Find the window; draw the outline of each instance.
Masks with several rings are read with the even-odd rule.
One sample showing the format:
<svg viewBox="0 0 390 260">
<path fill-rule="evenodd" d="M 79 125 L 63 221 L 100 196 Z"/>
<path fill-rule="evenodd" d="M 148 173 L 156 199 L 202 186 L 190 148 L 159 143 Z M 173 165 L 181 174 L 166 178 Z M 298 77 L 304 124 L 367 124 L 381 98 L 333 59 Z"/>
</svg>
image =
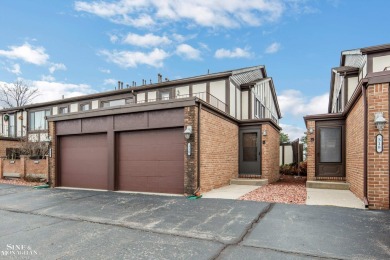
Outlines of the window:
<svg viewBox="0 0 390 260">
<path fill-rule="evenodd" d="M 160 93 L 161 97 L 161 100 L 169 100 L 170 98 L 170 92 L 166 91 L 167 92 L 162 92 Z"/>
<path fill-rule="evenodd" d="M 8 136 L 11 137 L 15 137 L 16 135 L 15 118 L 16 115 L 14 114 L 9 114 L 8 117 L 9 115 L 8 124 Z"/>
<path fill-rule="evenodd" d="M 118 106 L 125 105 L 126 103 L 125 99 L 117 99 L 119 100 L 115 100 L 105 101 L 101 102 L 101 107 L 105 108 Z"/>
<path fill-rule="evenodd" d="M 59 110 L 59 114 L 65 114 L 69 112 L 69 107 L 67 106 L 63 107 L 60 107 Z"/>
<path fill-rule="evenodd" d="M 48 129 L 48 125 L 47 121 L 45 117 L 51 115 L 50 110 L 40 110 L 42 111 L 38 111 L 30 112 L 30 118 L 29 123 L 30 121 L 29 130 L 33 131 L 36 130 L 46 130 Z"/>
<path fill-rule="evenodd" d="M 81 104 L 80 107 L 80 111 L 86 111 L 90 110 L 90 104 L 88 103 L 84 103 L 86 104 Z"/>
<path fill-rule="evenodd" d="M 265 107 L 260 101 L 256 99 L 255 106 L 255 116 L 258 118 L 265 118 Z"/>
</svg>

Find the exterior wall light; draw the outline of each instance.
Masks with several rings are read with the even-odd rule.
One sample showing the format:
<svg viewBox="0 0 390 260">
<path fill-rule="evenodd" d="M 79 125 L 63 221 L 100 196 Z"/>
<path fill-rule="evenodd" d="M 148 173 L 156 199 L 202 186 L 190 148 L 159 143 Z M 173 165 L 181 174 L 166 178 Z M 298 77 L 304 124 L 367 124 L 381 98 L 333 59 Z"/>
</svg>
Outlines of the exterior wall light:
<svg viewBox="0 0 390 260">
<path fill-rule="evenodd" d="M 311 126 L 308 130 L 309 134 L 313 134 L 314 132 L 313 126 L 312 128 Z"/>
<path fill-rule="evenodd" d="M 192 130 L 192 126 L 187 126 L 185 132 L 184 130 L 184 135 L 187 140 L 189 140 L 190 136 L 191 138 Z"/>
<path fill-rule="evenodd" d="M 267 136 L 267 130 L 265 128 L 262 133 L 263 136 Z"/>
<path fill-rule="evenodd" d="M 380 134 L 384 128 L 386 123 L 387 123 L 387 120 L 384 118 L 383 113 L 384 112 L 377 112 L 379 113 L 375 113 L 375 118 L 374 122 L 376 126 L 376 128 L 379 130 Z"/>
</svg>

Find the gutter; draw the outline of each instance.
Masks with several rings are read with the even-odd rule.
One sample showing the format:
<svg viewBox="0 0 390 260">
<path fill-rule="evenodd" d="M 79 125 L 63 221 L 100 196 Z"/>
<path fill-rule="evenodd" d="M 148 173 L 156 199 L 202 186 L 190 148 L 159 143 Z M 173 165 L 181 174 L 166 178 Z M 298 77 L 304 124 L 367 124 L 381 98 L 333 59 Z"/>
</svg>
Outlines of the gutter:
<svg viewBox="0 0 390 260">
<path fill-rule="evenodd" d="M 364 170 L 364 194 L 363 201 L 364 199 L 365 208 L 369 208 L 368 193 L 368 183 L 367 162 L 367 155 L 368 135 L 368 114 L 367 93 L 367 86 L 366 84 L 362 84 L 362 89 L 364 108 Z"/>
</svg>

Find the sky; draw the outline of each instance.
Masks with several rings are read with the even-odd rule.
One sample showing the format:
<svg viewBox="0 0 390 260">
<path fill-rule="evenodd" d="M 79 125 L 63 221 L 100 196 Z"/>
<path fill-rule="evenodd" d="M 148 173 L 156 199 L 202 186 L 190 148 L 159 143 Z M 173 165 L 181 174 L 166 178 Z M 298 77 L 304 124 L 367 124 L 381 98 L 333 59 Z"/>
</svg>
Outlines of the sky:
<svg viewBox="0 0 390 260">
<path fill-rule="evenodd" d="M 390 43 L 390 32 L 387 21 L 390 5 L 388 0 L 210 0 L 123 0 L 117 1 L 101 0 L 97 1 L 43 0 L 0 0 L 0 85 L 9 84 L 20 78 L 38 88 L 41 94 L 33 102 L 41 102 L 92 93 L 113 90 L 119 80 L 129 84 L 135 80 L 140 85 L 144 79 L 156 82 L 158 72 L 171 80 L 251 66 L 265 65 L 268 76 L 273 78 L 283 118 L 279 121 L 284 131 L 293 139 L 302 136 L 305 130 L 303 115 L 327 112 L 331 68 L 339 65 L 341 51 L 381 44 Z"/>
</svg>

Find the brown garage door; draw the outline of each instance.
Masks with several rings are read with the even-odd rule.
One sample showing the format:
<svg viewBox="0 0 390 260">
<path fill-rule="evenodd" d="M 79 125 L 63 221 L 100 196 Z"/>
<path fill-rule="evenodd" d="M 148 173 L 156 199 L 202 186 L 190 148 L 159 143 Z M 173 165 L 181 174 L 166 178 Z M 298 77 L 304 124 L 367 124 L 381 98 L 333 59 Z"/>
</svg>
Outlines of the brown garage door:
<svg viewBox="0 0 390 260">
<path fill-rule="evenodd" d="M 108 189 L 108 185 L 107 142 L 106 134 L 95 134 L 93 135 L 86 135 L 68 136 L 60 137 L 60 158 L 60 186 L 73 187 L 99 189 Z"/>
<path fill-rule="evenodd" d="M 167 129 L 119 133 L 117 137 L 118 179 L 118 190 L 155 192 L 166 193 L 176 193 L 180 194 L 184 193 L 184 139 L 182 127 L 178 129 Z"/>
</svg>

